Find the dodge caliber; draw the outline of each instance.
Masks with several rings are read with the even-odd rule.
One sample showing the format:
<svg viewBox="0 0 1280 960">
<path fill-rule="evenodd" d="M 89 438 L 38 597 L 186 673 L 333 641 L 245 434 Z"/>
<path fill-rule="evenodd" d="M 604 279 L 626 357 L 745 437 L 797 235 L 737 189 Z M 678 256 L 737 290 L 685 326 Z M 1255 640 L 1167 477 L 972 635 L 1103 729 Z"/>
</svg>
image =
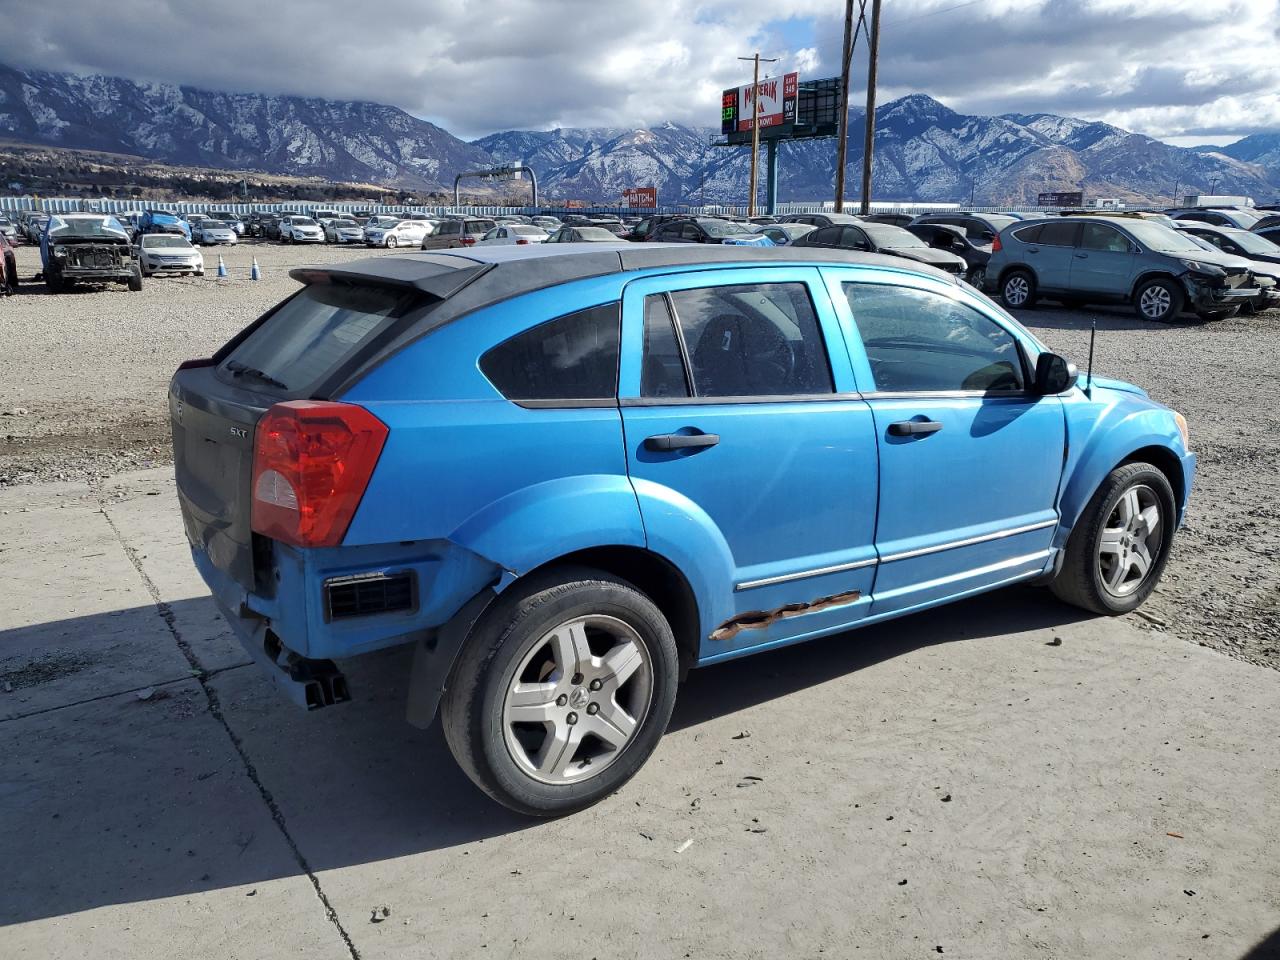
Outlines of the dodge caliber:
<svg viewBox="0 0 1280 960">
<path fill-rule="evenodd" d="M 395 644 L 413 647 L 407 719 L 423 727 L 439 718 L 454 757 L 479 788 L 516 811 L 543 816 L 581 809 L 620 788 L 656 749 L 687 670 L 905 615 L 1015 583 L 1044 583 L 1065 601 L 1104 616 L 1138 608 L 1159 581 L 1186 506 L 1195 466 L 1183 418 L 1126 382 L 1078 374 L 984 295 L 943 272 L 896 258 L 834 250 L 618 243 L 511 246 L 395 255 L 293 271 L 300 288 L 207 359 L 182 364 L 168 393 L 182 515 L 194 560 L 228 622 L 282 693 L 312 711 L 350 699 L 342 662 Z"/>
</svg>

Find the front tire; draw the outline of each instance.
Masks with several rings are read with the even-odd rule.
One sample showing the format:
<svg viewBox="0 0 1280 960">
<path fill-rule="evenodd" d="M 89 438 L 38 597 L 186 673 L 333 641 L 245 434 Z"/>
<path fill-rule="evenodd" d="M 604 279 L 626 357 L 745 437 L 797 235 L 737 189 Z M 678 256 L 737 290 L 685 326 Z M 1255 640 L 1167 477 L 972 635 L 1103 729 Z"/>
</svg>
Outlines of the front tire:
<svg viewBox="0 0 1280 960">
<path fill-rule="evenodd" d="M 1137 462 L 1118 467 L 1108 475 L 1082 514 L 1068 542 L 1062 568 L 1049 586 L 1060 600 L 1099 614 L 1114 616 L 1130 612 L 1142 604 L 1158 584 L 1169 555 L 1176 521 L 1176 503 L 1168 478 L 1152 464 Z"/>
<path fill-rule="evenodd" d="M 515 584 L 493 601 L 475 624 L 451 676 L 442 704 L 442 726 L 452 754 L 471 780 L 497 802 L 528 816 L 554 816 L 582 809 L 615 792 L 637 772 L 656 747 L 667 726 L 674 705 L 678 673 L 678 656 L 671 628 L 652 600 L 631 585 L 598 570 L 564 567 Z"/>
<path fill-rule="evenodd" d="M 1005 276 L 1001 284 L 1001 299 L 1004 305 L 1011 309 L 1029 309 L 1035 306 L 1036 298 L 1036 287 L 1035 280 L 1030 272 L 1023 270 L 1014 270 Z"/>
<path fill-rule="evenodd" d="M 143 288 L 143 279 L 141 271 L 138 267 L 135 267 L 132 274 L 127 282 L 128 290 L 132 292 L 140 292 Z"/>
<path fill-rule="evenodd" d="M 393 249 L 398 247 L 398 239 L 394 236 L 389 236 L 385 242 L 386 247 Z"/>
<path fill-rule="evenodd" d="M 1185 295 L 1178 285 L 1169 279 L 1157 278 L 1144 283 L 1135 291 L 1134 300 L 1135 312 L 1140 319 L 1154 322 L 1169 323 L 1174 322 L 1183 309 Z"/>
</svg>

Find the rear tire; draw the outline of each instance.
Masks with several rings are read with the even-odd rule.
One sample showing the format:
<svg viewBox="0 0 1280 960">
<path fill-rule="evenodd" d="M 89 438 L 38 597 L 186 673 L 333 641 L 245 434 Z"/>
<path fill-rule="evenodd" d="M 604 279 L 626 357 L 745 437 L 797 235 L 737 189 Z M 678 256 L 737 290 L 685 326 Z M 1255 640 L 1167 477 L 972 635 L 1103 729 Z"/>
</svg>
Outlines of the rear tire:
<svg viewBox="0 0 1280 960">
<path fill-rule="evenodd" d="M 1029 309 L 1034 307 L 1037 300 L 1035 278 L 1028 270 L 1013 270 L 1002 279 L 1000 291 L 1003 304 L 1010 309 Z"/>
<path fill-rule="evenodd" d="M 468 777 L 495 801 L 528 816 L 555 816 L 583 809 L 616 791 L 634 775 L 653 752 L 666 729 L 674 705 L 679 667 L 675 641 L 667 621 L 649 597 L 624 581 L 587 567 L 560 567 L 515 583 L 489 605 L 472 629 L 448 683 L 441 706 L 442 726 L 451 752 Z"/>
<path fill-rule="evenodd" d="M 1176 521 L 1176 505 L 1169 479 L 1152 464 L 1137 462 L 1117 467 L 1105 479 L 1081 515 L 1068 541 L 1062 568 L 1049 586 L 1059 599 L 1098 614 L 1112 616 L 1128 613 L 1142 604 L 1158 584 L 1169 555 Z"/>
<path fill-rule="evenodd" d="M 1134 295 L 1134 309 L 1139 319 L 1152 322 L 1173 323 L 1182 311 L 1185 301 L 1185 295 L 1179 286 L 1171 279 L 1157 278 L 1145 282 L 1138 287 Z"/>
</svg>

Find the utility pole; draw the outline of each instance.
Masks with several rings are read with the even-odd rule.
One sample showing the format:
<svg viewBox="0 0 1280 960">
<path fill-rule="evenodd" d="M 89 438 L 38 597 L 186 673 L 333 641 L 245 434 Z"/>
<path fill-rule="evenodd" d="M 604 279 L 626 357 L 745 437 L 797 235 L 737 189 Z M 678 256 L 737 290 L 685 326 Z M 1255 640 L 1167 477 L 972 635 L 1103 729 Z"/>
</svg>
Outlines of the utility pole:
<svg viewBox="0 0 1280 960">
<path fill-rule="evenodd" d="M 854 23 L 853 10 L 854 0 L 846 0 L 845 22 L 844 27 L 840 101 L 838 109 L 838 137 L 834 200 L 834 211 L 839 214 L 843 209 L 847 152 L 850 68 L 854 41 L 853 37 Z"/>
<path fill-rule="evenodd" d="M 756 212 L 757 174 L 757 163 L 759 147 L 758 103 L 759 97 L 759 66 L 762 59 L 758 52 L 751 57 L 739 57 L 740 60 L 753 60 L 754 66 L 752 92 L 752 140 L 748 213 L 749 217 L 754 216 Z M 765 58 L 764 62 L 773 64 L 777 60 Z"/>
<path fill-rule="evenodd" d="M 1209 177 L 1210 185 L 1210 196 L 1215 194 L 1217 185 L 1221 178 L 1219 175 L 1212 175 Z"/>
<path fill-rule="evenodd" d="M 869 42 L 869 59 L 863 166 L 861 212 L 864 216 L 870 212 L 870 200 L 872 185 L 872 173 L 875 127 L 875 109 L 881 6 L 881 0 L 872 0 L 872 18 Z"/>
</svg>

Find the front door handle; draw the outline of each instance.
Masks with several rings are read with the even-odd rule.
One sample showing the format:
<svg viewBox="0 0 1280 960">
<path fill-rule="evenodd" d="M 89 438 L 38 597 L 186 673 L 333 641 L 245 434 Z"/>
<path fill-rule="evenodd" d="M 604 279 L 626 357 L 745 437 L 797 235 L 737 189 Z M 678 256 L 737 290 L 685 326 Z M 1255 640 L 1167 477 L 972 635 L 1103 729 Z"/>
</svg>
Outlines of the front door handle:
<svg viewBox="0 0 1280 960">
<path fill-rule="evenodd" d="M 650 436 L 645 439 L 643 445 L 648 451 L 668 451 L 687 448 L 706 448 L 719 444 L 720 438 L 718 434 L 698 433 L 696 434 L 666 434 Z"/>
<path fill-rule="evenodd" d="M 1081 259 L 1087 259 L 1089 255 L 1086 253 L 1081 252 L 1077 252 L 1075 255 L 1076 258 Z"/>
<path fill-rule="evenodd" d="M 889 424 L 888 429 L 889 435 L 903 437 L 933 434 L 942 429 L 943 424 L 939 422 L 930 420 L 908 420 Z"/>
</svg>

